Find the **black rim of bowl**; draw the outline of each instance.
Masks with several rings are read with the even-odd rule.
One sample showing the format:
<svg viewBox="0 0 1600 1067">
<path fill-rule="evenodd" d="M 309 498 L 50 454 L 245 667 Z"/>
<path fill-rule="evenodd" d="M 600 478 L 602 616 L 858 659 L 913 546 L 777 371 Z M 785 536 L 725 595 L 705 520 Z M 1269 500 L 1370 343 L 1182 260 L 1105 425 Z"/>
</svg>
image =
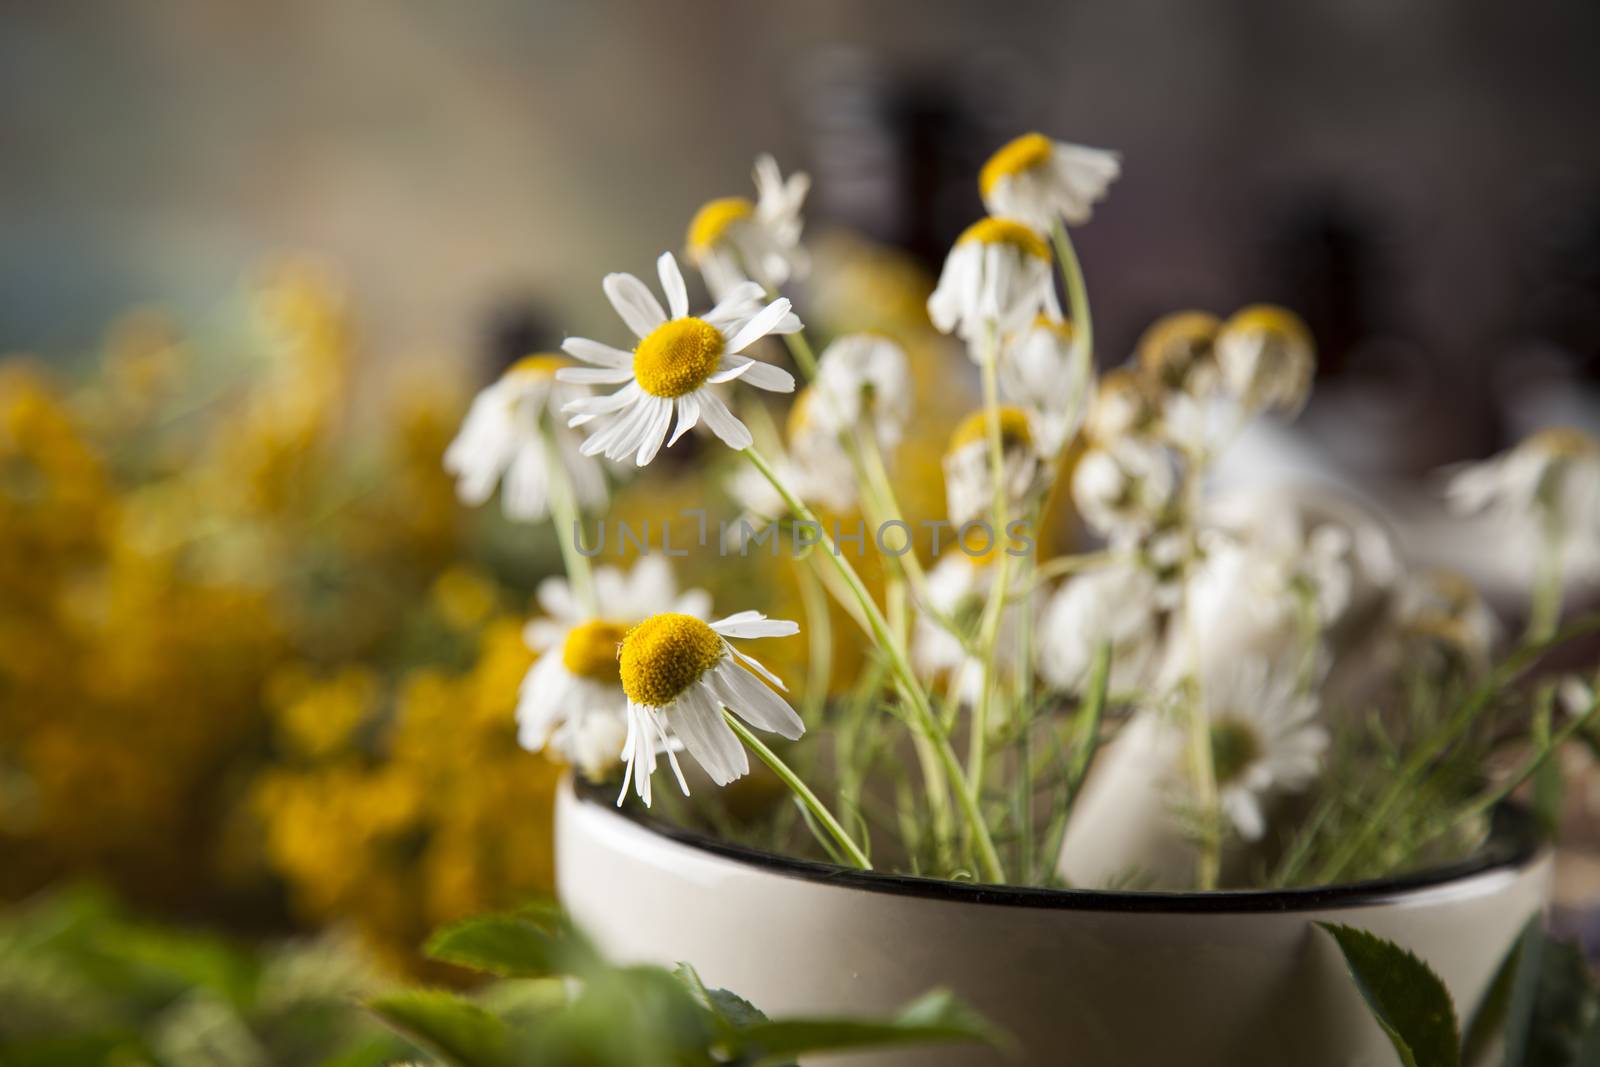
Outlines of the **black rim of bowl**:
<svg viewBox="0 0 1600 1067">
<path fill-rule="evenodd" d="M 1257 890 L 1157 891 L 1078 889 L 996 885 L 854 869 L 821 861 L 795 858 L 715 838 L 650 815 L 616 808 L 614 795 L 599 787 L 573 779 L 573 791 L 581 802 L 605 809 L 607 813 L 696 850 L 802 880 L 886 894 L 982 905 L 1111 912 L 1257 913 L 1371 907 L 1404 900 L 1422 890 L 1444 888 L 1473 876 L 1522 868 L 1539 854 L 1543 844 L 1532 816 L 1521 808 L 1505 805 L 1495 810 L 1487 843 L 1472 856 L 1458 862 L 1386 878 L 1314 887 Z"/>
</svg>

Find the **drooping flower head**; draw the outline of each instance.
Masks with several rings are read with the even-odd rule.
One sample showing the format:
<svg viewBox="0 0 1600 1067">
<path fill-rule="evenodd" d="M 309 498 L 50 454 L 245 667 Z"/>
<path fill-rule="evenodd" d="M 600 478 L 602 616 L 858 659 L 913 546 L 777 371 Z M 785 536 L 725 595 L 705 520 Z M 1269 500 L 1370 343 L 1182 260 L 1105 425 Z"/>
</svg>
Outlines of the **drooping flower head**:
<svg viewBox="0 0 1600 1067">
<path fill-rule="evenodd" d="M 622 757 L 627 764 L 619 805 L 631 781 L 639 797 L 648 805 L 658 753 L 665 753 L 684 795 L 690 793 L 671 742 L 676 737 L 717 785 L 724 785 L 748 772 L 748 755 L 721 713 L 724 707 L 750 725 L 792 740 L 804 734 L 804 724 L 791 707 L 769 684 L 783 690 L 781 681 L 752 657 L 736 649 L 728 640 L 788 636 L 800 632 L 797 623 L 768 619 L 757 611 L 744 611 L 709 624 L 694 616 L 669 612 L 651 616 L 629 630 L 622 641 L 618 670 L 627 699 L 628 729 Z"/>
<path fill-rule="evenodd" d="M 947 257 L 937 287 L 927 302 L 930 319 L 941 332 L 955 332 L 976 350 L 987 327 L 1002 333 L 1021 331 L 1040 313 L 1059 320 L 1061 314 L 1054 288 L 1051 253 L 1043 237 L 1029 225 L 1009 219 L 989 217 L 978 221 L 961 234 Z"/>
<path fill-rule="evenodd" d="M 690 261 L 700 270 L 714 297 L 721 300 L 742 283 L 754 281 L 770 292 L 804 272 L 808 262 L 799 243 L 803 224 L 800 212 L 811 181 L 805 173 L 795 173 L 785 180 L 772 156 L 764 154 L 757 159 L 754 175 L 758 198 L 753 202 L 745 197 L 718 198 L 703 205 L 693 218 L 686 237 Z"/>
<path fill-rule="evenodd" d="M 1099 445 L 1109 445 L 1126 437 L 1145 436 L 1154 429 L 1160 412 L 1159 398 L 1155 394 L 1149 379 L 1125 367 L 1109 370 L 1101 376 L 1087 414 L 1085 429 L 1090 442 Z"/>
<path fill-rule="evenodd" d="M 526 674 L 520 690 L 517 714 L 519 743 L 531 751 L 553 749 L 584 776 L 599 781 L 618 771 L 627 730 L 627 704 L 618 666 L 618 651 L 628 628 L 655 612 L 672 611 L 701 618 L 709 614 L 710 596 L 697 588 L 679 594 L 669 564 L 660 556 L 644 556 L 627 575 L 615 567 L 599 567 L 594 572 L 595 605 L 592 611 L 582 605 L 565 579 L 550 578 L 541 583 L 536 596 L 546 615 L 527 624 L 523 639 L 540 656 Z"/>
<path fill-rule="evenodd" d="M 875 333 L 857 333 L 838 337 L 823 352 L 818 363 L 816 402 L 808 407 L 808 417 L 837 434 L 846 434 L 858 428 L 870 428 L 882 448 L 891 449 L 899 444 L 911 414 L 912 387 L 908 360 L 904 349 L 890 337 Z"/>
<path fill-rule="evenodd" d="M 1038 434 L 1040 450 L 1046 456 L 1055 456 L 1076 434 L 1086 418 L 1093 390 L 1093 369 L 1089 351 L 1074 342 L 1071 324 L 1039 315 L 1027 329 L 1009 339 L 1001 351 L 999 370 L 1001 398 L 1026 410 Z"/>
<path fill-rule="evenodd" d="M 767 391 L 791 392 L 795 379 L 785 370 L 740 354 L 767 334 L 796 332 L 801 326 L 784 298 L 762 305 L 762 288 L 754 283 L 739 284 L 705 316 L 689 315 L 687 288 L 673 255 L 665 252 L 657 263 L 671 318 L 645 284 L 631 274 L 610 274 L 603 287 L 616 310 L 638 339 L 631 353 L 584 338 L 569 338 L 562 347 L 571 355 L 595 366 L 559 369 L 557 376 L 562 382 L 623 385 L 616 393 L 572 401 L 561 409 L 572 415 L 569 425 L 602 424 L 580 447 L 584 455 L 602 454 L 615 461 L 634 453 L 637 465 L 646 466 L 665 443 L 669 446 L 701 420 L 730 448 L 742 449 L 751 445 L 751 433 L 710 387 L 738 380 Z M 676 413 L 676 429 L 667 436 Z"/>
<path fill-rule="evenodd" d="M 986 517 L 994 506 L 995 492 L 988 437 L 991 409 L 985 408 L 968 415 L 955 429 L 943 461 L 949 519 L 957 526 Z M 992 410 L 998 420 L 1003 458 L 1002 475 L 1008 505 L 1013 509 L 1041 487 L 1049 471 L 1041 456 L 1032 424 L 1027 412 L 1018 407 L 1002 406 Z M 993 531 L 995 538 L 1005 537 L 1005 531 Z"/>
<path fill-rule="evenodd" d="M 1110 541 L 1121 544 L 1140 538 L 1161 523 L 1175 504 L 1178 485 L 1171 457 L 1164 447 L 1131 437 L 1088 449 L 1074 469 L 1071 488 L 1075 506 L 1086 522 Z"/>
<path fill-rule="evenodd" d="M 1462 513 L 1486 511 L 1506 526 L 1509 534 L 1516 539 L 1516 550 L 1532 559 L 1553 547 L 1567 573 L 1580 577 L 1600 576 L 1600 440 L 1573 427 L 1553 427 L 1536 432 L 1511 449 L 1485 461 L 1465 466 L 1453 475 L 1447 490 L 1451 504 Z"/>
<path fill-rule="evenodd" d="M 1029 133 L 1012 140 L 994 153 L 980 170 L 979 187 L 986 209 L 995 216 L 1020 220 L 1038 229 L 1048 229 L 1059 217 L 1071 226 L 1088 222 L 1093 205 L 1104 198 L 1109 186 L 1120 174 L 1120 158 L 1113 152 L 1054 141 L 1039 133 Z"/>
<path fill-rule="evenodd" d="M 535 355 L 520 360 L 475 398 L 458 434 L 444 453 L 444 468 L 455 477 L 459 499 L 468 506 L 481 506 L 501 483 L 505 515 L 518 521 L 541 521 L 550 514 L 551 464 L 561 464 L 571 478 L 577 504 L 587 510 L 603 508 L 607 500 L 606 482 L 600 463 L 581 452 L 579 439 L 562 424 L 559 412 L 564 405 L 587 396 L 586 388 L 557 381 L 556 372 L 569 362 L 559 355 Z"/>
<path fill-rule="evenodd" d="M 1214 344 L 1222 324 L 1216 316 L 1203 311 L 1183 311 L 1164 316 L 1150 325 L 1140 337 L 1136 347 L 1136 357 L 1140 372 L 1164 391 L 1199 397 L 1208 394 L 1217 382 L 1218 372 L 1213 354 Z"/>
<path fill-rule="evenodd" d="M 1214 354 L 1226 389 L 1250 412 L 1274 409 L 1290 416 L 1298 414 L 1309 396 L 1315 369 L 1315 348 L 1308 328 L 1292 311 L 1269 305 L 1254 305 L 1237 312 L 1225 322 L 1214 340 Z"/>
</svg>

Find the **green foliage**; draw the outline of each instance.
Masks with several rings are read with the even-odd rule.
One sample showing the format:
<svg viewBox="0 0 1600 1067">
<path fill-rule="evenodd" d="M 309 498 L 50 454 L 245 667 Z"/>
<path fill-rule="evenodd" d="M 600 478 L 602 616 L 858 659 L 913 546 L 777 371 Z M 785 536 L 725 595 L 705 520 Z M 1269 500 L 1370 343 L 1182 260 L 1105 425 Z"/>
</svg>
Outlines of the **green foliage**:
<svg viewBox="0 0 1600 1067">
<path fill-rule="evenodd" d="M 1376 1019 L 1389 1038 L 1405 1067 L 1459 1067 L 1460 1047 L 1453 1001 L 1439 977 L 1408 950 L 1367 932 L 1345 925 L 1318 923 L 1334 938 L 1345 958 L 1357 986 Z"/>
<path fill-rule="evenodd" d="M 429 1053 L 456 1067 L 683 1067 L 720 1064 L 784 1067 L 801 1054 L 952 1041 L 1000 1042 L 992 1028 L 944 992 L 930 993 L 890 1019 L 770 1019 L 734 992 L 707 987 L 693 968 L 682 964 L 673 972 L 650 966 L 621 967 L 605 961 L 586 938 L 552 908 L 540 907 L 509 915 L 487 917 L 451 926 L 436 936 L 429 949 L 437 958 L 497 975 L 520 976 L 520 981 L 497 983 L 472 999 L 435 991 L 416 991 L 385 995 L 370 1002 L 374 1013 Z"/>
<path fill-rule="evenodd" d="M 211 935 L 151 925 L 123 915 L 106 894 L 86 887 L 57 892 L 0 918 L 0 1066 L 9 1067 L 110 1064 L 133 1067 L 378 1067 L 403 1053 L 403 1046 L 356 1009 L 357 1002 L 382 987 L 368 960 L 347 940 L 332 934 L 255 951 Z"/>
<path fill-rule="evenodd" d="M 1456 1030 L 1454 1006 L 1439 976 L 1401 946 L 1348 926 L 1318 923 L 1337 941 L 1361 994 L 1406 1067 L 1477 1067 L 1495 1062 L 1507 1067 L 1587 1067 L 1600 1062 L 1600 991 L 1580 952 L 1573 946 L 1549 940 L 1536 915 L 1529 920 L 1503 960 L 1462 1035 Z"/>
</svg>

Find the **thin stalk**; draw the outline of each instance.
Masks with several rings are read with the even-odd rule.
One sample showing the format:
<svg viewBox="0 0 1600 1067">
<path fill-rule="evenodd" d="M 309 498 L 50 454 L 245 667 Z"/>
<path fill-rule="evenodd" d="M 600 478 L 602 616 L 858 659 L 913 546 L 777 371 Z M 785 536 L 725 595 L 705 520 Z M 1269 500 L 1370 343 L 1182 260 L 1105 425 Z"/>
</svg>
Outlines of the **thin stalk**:
<svg viewBox="0 0 1600 1067">
<path fill-rule="evenodd" d="M 1019 839 L 1018 869 L 1026 876 L 1033 869 L 1035 840 L 1033 810 L 1032 742 L 1034 636 L 1033 617 L 1034 584 L 1024 581 L 1024 594 L 1018 621 L 1018 647 L 1013 725 L 1018 734 L 1013 817 L 1017 827 Z M 1029 528 L 1037 535 L 1041 507 L 1036 503 L 1029 511 Z M 1025 575 L 1030 575 L 1036 560 L 1036 548 L 1022 560 Z"/>
<path fill-rule="evenodd" d="M 810 508 L 791 492 L 764 458 L 752 448 L 745 448 L 744 455 L 768 480 L 797 517 L 823 531 L 820 547 L 847 588 L 867 623 L 869 633 L 888 657 L 890 667 L 921 729 L 933 743 L 937 757 L 955 790 L 980 865 L 986 878 L 996 882 L 1005 882 L 1004 871 L 978 804 L 973 784 L 966 780 L 947 736 L 939 726 L 928 700 L 912 668 L 904 646 L 898 641 L 856 571 L 838 550 Z"/>
<path fill-rule="evenodd" d="M 795 568 L 804 613 L 807 621 L 808 657 L 805 695 L 802 710 L 802 717 L 809 726 L 819 722 L 827 701 L 832 678 L 832 663 L 833 641 L 831 629 L 831 614 L 826 594 L 817 575 L 809 566 L 802 565 Z"/>
<path fill-rule="evenodd" d="M 1045 847 L 1037 877 L 1040 882 L 1046 881 L 1048 876 L 1047 864 L 1053 867 L 1059 862 L 1067 824 L 1072 810 L 1099 744 L 1100 728 L 1108 696 L 1111 656 L 1111 644 L 1102 641 L 1096 647 L 1090 669 L 1087 691 L 1075 715 L 1073 724 L 1074 746 L 1068 758 L 1064 796 L 1048 827 Z"/>
<path fill-rule="evenodd" d="M 561 463 L 554 449 L 547 449 L 546 460 L 551 485 L 550 498 L 551 514 L 567 577 L 578 602 L 589 615 L 599 614 L 590 561 L 579 549 L 577 542 L 579 534 L 579 517 L 576 501 L 576 493 L 569 470 Z"/>
<path fill-rule="evenodd" d="M 981 790 L 985 775 L 986 751 L 993 697 L 998 684 L 995 661 L 997 656 L 999 632 L 1009 589 L 1011 556 L 1006 544 L 1009 502 L 1004 474 L 1004 451 L 1000 423 L 998 379 L 998 327 L 992 322 L 987 325 L 981 367 L 991 479 L 993 483 L 992 515 L 994 523 L 995 574 L 990 596 L 981 619 L 977 642 L 982 672 L 982 680 L 971 723 L 967 777 L 974 787 Z"/>
<path fill-rule="evenodd" d="M 1537 560 L 1526 641 L 1542 641 L 1555 632 L 1559 622 L 1563 598 L 1562 577 L 1562 537 L 1547 518 L 1541 551 Z"/>
<path fill-rule="evenodd" d="M 1203 890 L 1215 889 L 1220 878 L 1222 833 L 1221 813 L 1210 724 L 1200 672 L 1200 642 L 1195 625 L 1190 587 L 1193 569 L 1198 562 L 1194 554 L 1193 537 L 1186 537 L 1187 552 L 1180 610 L 1188 661 L 1183 686 L 1188 727 L 1189 758 L 1196 806 L 1200 814 L 1200 838 L 1196 869 L 1197 885 Z M 1184 524 L 1192 524 L 1198 511 L 1203 469 L 1201 457 L 1194 456 L 1185 473 Z"/>
<path fill-rule="evenodd" d="M 872 866 L 866 854 L 804 782 L 734 714 L 724 708 L 723 717 L 741 741 L 765 763 L 795 795 L 802 805 L 828 833 L 854 865 L 863 870 L 871 870 Z"/>
<path fill-rule="evenodd" d="M 1057 217 L 1052 224 L 1051 236 L 1068 300 L 1068 313 L 1072 328 L 1072 341 L 1082 359 L 1085 355 L 1092 360 L 1093 348 L 1093 326 L 1085 282 L 1081 266 L 1067 231 L 1061 219 Z"/>
</svg>

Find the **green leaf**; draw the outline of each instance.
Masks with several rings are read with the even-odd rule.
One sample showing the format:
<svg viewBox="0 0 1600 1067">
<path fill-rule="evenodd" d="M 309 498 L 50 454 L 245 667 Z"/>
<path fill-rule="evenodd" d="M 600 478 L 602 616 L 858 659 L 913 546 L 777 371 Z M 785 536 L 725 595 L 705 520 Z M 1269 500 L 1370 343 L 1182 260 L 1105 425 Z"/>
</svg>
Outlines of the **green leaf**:
<svg viewBox="0 0 1600 1067">
<path fill-rule="evenodd" d="M 1337 942 L 1358 988 L 1380 1026 L 1384 1029 L 1405 1067 L 1460 1067 L 1460 1046 L 1453 1004 L 1445 985 L 1429 967 L 1405 948 L 1364 931 L 1346 925 L 1318 923 Z"/>
<path fill-rule="evenodd" d="M 673 972 L 688 989 L 697 1002 L 726 1025 L 735 1029 L 747 1027 L 768 1021 L 768 1017 L 746 999 L 726 989 L 710 989 L 706 987 L 695 969 L 689 964 L 680 962 Z"/>
<path fill-rule="evenodd" d="M 1528 1018 L 1514 1047 L 1508 1042 L 1507 1064 L 1517 1067 L 1589 1067 L 1595 1061 L 1580 1059 L 1579 1052 L 1587 1031 L 1600 1011 L 1600 994 L 1581 951 L 1574 945 L 1549 939 L 1542 934 L 1541 946 L 1536 967 L 1528 967 L 1535 975 L 1530 980 Z"/>
<path fill-rule="evenodd" d="M 1489 986 L 1465 1028 L 1461 1061 L 1467 1067 L 1486 1061 L 1493 1041 L 1501 1033 L 1510 1034 L 1507 1025 L 1517 977 L 1522 973 L 1522 961 L 1537 955 L 1538 945 L 1529 943 L 1541 937 L 1540 916 L 1536 914 L 1529 919 L 1503 958 Z"/>
<path fill-rule="evenodd" d="M 935 990 L 913 1002 L 891 1021 L 816 1018 L 786 1019 L 763 1022 L 741 1029 L 745 1049 L 764 1060 L 810 1053 L 852 1051 L 861 1049 L 952 1042 L 977 1042 L 1003 1048 L 1010 1044 L 1007 1037 L 945 990 Z"/>
<path fill-rule="evenodd" d="M 499 1018 L 472 1002 L 455 994 L 438 990 L 414 990 L 378 997 L 368 1002 L 368 1006 L 377 1016 L 404 1036 L 458 1067 L 505 1067 L 510 1064 L 507 1027 Z"/>
<path fill-rule="evenodd" d="M 441 929 L 427 942 L 426 953 L 435 959 L 504 977 L 535 978 L 562 975 L 584 976 L 598 965 L 598 956 L 590 944 L 566 919 L 553 911 L 529 910 L 521 913 L 472 919 Z"/>
</svg>

